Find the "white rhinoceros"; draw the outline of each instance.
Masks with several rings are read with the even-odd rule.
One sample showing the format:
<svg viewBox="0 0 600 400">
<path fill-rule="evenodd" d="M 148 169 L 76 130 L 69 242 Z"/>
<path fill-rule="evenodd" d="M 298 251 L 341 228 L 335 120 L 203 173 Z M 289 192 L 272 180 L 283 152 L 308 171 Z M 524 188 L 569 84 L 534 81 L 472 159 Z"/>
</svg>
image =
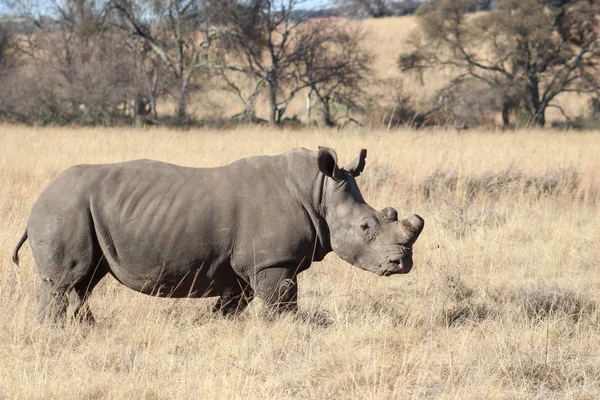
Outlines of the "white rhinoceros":
<svg viewBox="0 0 600 400">
<path fill-rule="evenodd" d="M 296 148 L 282 155 L 249 157 L 219 168 L 189 168 L 156 161 L 142 160 L 111 164 L 74 166 L 57 176 L 40 195 L 33 205 L 25 231 L 14 252 L 14 262 L 18 263 L 18 250 L 28 238 L 42 283 L 39 313 L 40 319 L 65 317 L 70 302 L 76 316 L 94 321 L 85 303 L 94 288 L 103 277 L 110 274 L 127 287 L 150 295 L 173 298 L 219 296 L 214 310 L 225 315 L 240 313 L 256 294 L 276 310 L 296 309 L 297 274 L 332 251 L 352 265 L 385 276 L 409 272 L 412 267 L 412 246 L 423 229 L 424 220 L 415 214 L 401 221 L 392 207 L 377 212 L 365 202 L 355 180 L 365 166 L 366 150 L 345 168 L 338 168 L 336 153 L 330 148 L 319 148 L 318 152 Z"/>
</svg>

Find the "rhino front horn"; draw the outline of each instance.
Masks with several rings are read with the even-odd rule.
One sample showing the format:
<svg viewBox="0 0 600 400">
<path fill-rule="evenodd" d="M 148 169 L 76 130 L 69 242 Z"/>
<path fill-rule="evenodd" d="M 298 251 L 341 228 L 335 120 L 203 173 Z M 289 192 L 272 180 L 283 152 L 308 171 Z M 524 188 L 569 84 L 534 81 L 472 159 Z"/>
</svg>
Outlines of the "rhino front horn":
<svg viewBox="0 0 600 400">
<path fill-rule="evenodd" d="M 412 243 L 416 241 L 423 229 L 424 225 L 424 220 L 419 215 L 413 214 L 403 222 L 406 222 L 403 224 L 407 231 L 408 240 Z"/>
</svg>

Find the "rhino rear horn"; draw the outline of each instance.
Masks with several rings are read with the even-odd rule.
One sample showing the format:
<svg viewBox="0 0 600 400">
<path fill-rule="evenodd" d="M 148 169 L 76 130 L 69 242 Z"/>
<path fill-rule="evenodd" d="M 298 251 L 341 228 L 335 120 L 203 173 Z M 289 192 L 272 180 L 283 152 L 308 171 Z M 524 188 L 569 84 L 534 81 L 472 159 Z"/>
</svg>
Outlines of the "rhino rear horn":
<svg viewBox="0 0 600 400">
<path fill-rule="evenodd" d="M 422 231 L 424 226 L 424 220 L 418 215 L 414 214 L 402 222 L 406 230 L 406 234 L 407 238 L 410 243 L 414 243 L 417 239 Z"/>
<path fill-rule="evenodd" d="M 362 172 L 365 166 L 365 161 L 367 154 L 367 150 L 363 148 L 360 152 L 359 156 L 343 168 L 345 170 L 352 174 L 355 177 L 359 176 Z"/>
</svg>

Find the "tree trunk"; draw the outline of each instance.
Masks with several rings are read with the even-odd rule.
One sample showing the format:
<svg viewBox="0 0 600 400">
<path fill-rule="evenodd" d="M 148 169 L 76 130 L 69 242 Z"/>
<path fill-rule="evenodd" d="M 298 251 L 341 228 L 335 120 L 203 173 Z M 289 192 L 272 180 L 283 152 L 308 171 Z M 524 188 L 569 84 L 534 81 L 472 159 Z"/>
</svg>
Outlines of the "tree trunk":
<svg viewBox="0 0 600 400">
<path fill-rule="evenodd" d="M 277 80 L 276 76 L 275 71 L 270 71 L 267 78 L 267 82 L 269 87 L 269 103 L 270 105 L 269 122 L 272 126 L 278 124 L 277 101 Z"/>
<path fill-rule="evenodd" d="M 156 104 L 157 100 L 157 94 L 158 82 L 159 76 L 156 68 L 154 68 L 152 72 L 152 79 L 150 89 L 150 109 L 153 121 L 157 121 L 158 120 Z"/>
<path fill-rule="evenodd" d="M 143 127 L 145 123 L 144 116 L 147 114 L 146 109 L 147 104 L 142 94 L 138 90 L 134 103 L 134 115 L 135 127 L 138 128 Z"/>
<path fill-rule="evenodd" d="M 537 126 L 535 127 L 543 128 L 545 125 L 546 120 L 545 119 L 545 113 L 546 107 L 547 106 L 543 105 L 536 111 L 536 113 L 533 117 L 532 121 L 532 125 Z"/>
<path fill-rule="evenodd" d="M 507 101 L 506 100 L 503 102 L 502 109 L 502 115 L 503 127 L 508 128 L 510 124 L 509 117 L 511 108 L 511 104 Z"/>
<path fill-rule="evenodd" d="M 255 115 L 255 111 L 254 104 L 249 102 L 247 102 L 243 110 L 240 114 L 240 122 L 245 123 L 249 121 L 254 121 L 256 120 Z"/>
<path fill-rule="evenodd" d="M 136 94 L 136 96 L 134 104 L 134 109 L 135 117 L 138 117 L 147 115 L 147 104 L 143 95 L 143 94 L 138 91 Z"/>
<path fill-rule="evenodd" d="M 312 90 L 311 88 L 307 96 L 306 108 L 307 110 L 307 125 L 310 125 L 311 123 L 311 118 L 312 104 L 311 100 Z"/>
<path fill-rule="evenodd" d="M 154 91 L 151 95 L 150 100 L 150 105 L 151 113 L 153 121 L 157 121 L 158 119 L 156 105 L 156 94 Z"/>
<path fill-rule="evenodd" d="M 326 97 L 326 98 L 322 99 L 323 111 L 324 121 L 326 125 L 327 126 L 331 127 L 335 126 L 335 122 L 334 122 L 332 117 L 331 110 L 330 99 Z"/>
<path fill-rule="evenodd" d="M 538 127 L 544 127 L 545 123 L 545 114 L 546 104 L 543 104 L 540 99 L 539 88 L 539 83 L 537 78 L 533 77 L 529 79 L 528 88 L 531 100 L 532 108 L 534 113 L 532 117 L 531 123 Z"/>
<path fill-rule="evenodd" d="M 180 122 L 183 122 L 187 120 L 187 98 L 188 86 L 186 83 L 182 83 L 180 90 L 178 102 L 177 115 Z"/>
</svg>

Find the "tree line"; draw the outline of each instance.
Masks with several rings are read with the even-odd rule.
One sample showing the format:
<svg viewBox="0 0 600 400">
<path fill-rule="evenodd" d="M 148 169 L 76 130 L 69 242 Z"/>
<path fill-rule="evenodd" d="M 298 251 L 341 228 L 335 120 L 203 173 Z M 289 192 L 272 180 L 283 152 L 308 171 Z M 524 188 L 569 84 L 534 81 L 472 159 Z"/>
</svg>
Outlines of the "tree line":
<svg viewBox="0 0 600 400">
<path fill-rule="evenodd" d="M 382 85 L 389 89 L 390 82 L 376 81 L 372 67 L 374 60 L 368 47 L 367 32 L 340 19 L 314 18 L 315 14 L 302 9 L 302 0 L 51 0 L 36 2 L 26 0 L 0 0 L 14 14 L 0 21 L 0 119 L 28 123 L 79 124 L 168 123 L 185 124 L 190 122 L 189 100 L 219 89 L 233 95 L 238 103 L 233 120 L 244 123 L 261 121 L 256 114 L 257 101 L 264 99 L 268 105 L 268 123 L 281 124 L 293 99 L 308 92 L 317 105 L 324 124 L 334 126 L 342 120 L 358 122 L 353 116 L 382 114 L 382 124 L 419 126 L 464 120 L 470 125 L 482 123 L 493 113 L 500 113 L 504 125 L 509 126 L 517 119 L 544 127 L 548 108 L 557 108 L 568 121 L 573 121 L 555 100 L 562 93 L 578 93 L 589 97 L 592 114 L 600 113 L 598 19 L 599 7 L 595 0 L 434 0 L 417 3 L 418 29 L 402 40 L 409 44 L 398 56 L 398 68 L 406 77 L 415 76 L 425 82 L 429 72 L 449 71 L 449 82 L 427 101 L 418 103 L 399 88 L 387 105 L 377 101 Z M 390 7 L 395 3 L 406 6 L 409 2 L 339 0 L 343 7 Z M 165 98 L 177 105 L 175 116 L 160 115 L 156 105 Z M 477 10 L 490 8 L 489 12 L 473 14 Z"/>
<path fill-rule="evenodd" d="M 398 65 L 402 71 L 420 76 L 430 70 L 446 69 L 455 72 L 449 84 L 439 92 L 440 102 L 447 102 L 450 107 L 461 107 L 472 114 L 478 107 L 488 113 L 492 110 L 501 112 L 504 126 L 510 125 L 510 115 L 517 113 L 530 124 L 542 127 L 546 125 L 546 111 L 550 108 L 557 108 L 566 119 L 571 119 L 557 102 L 559 94 L 572 93 L 590 96 L 593 111 L 597 114 L 600 83 L 599 68 L 600 46 L 598 28 L 599 4 L 593 0 L 500 0 L 491 12 L 474 15 L 468 15 L 479 2 L 474 0 L 435 0 L 423 4 L 418 11 L 419 31 L 411 40 L 411 50 L 399 56 Z"/>
<path fill-rule="evenodd" d="M 217 89 L 233 93 L 243 107 L 237 116 L 241 121 L 256 120 L 255 107 L 259 94 L 266 93 L 269 105 L 269 123 L 280 124 L 291 101 L 300 91 L 310 90 L 324 109 L 325 123 L 334 125 L 331 109 L 335 103 L 350 108 L 359 107 L 363 95 L 362 82 L 371 72 L 369 64 L 371 58 L 364 45 L 364 33 L 358 28 L 319 19 L 311 19 L 297 11 L 300 0 L 271 1 L 205 0 L 51 0 L 42 3 L 25 0 L 6 0 L 6 4 L 20 16 L 20 23 L 12 26 L 4 24 L 0 36 L 2 98 L 0 102 L 0 115 L 25 122 L 33 121 L 95 123 L 113 124 L 127 118 L 145 118 L 158 121 L 157 100 L 168 97 L 177 103 L 176 121 L 183 122 L 190 120 L 188 107 L 190 96 Z"/>
</svg>

